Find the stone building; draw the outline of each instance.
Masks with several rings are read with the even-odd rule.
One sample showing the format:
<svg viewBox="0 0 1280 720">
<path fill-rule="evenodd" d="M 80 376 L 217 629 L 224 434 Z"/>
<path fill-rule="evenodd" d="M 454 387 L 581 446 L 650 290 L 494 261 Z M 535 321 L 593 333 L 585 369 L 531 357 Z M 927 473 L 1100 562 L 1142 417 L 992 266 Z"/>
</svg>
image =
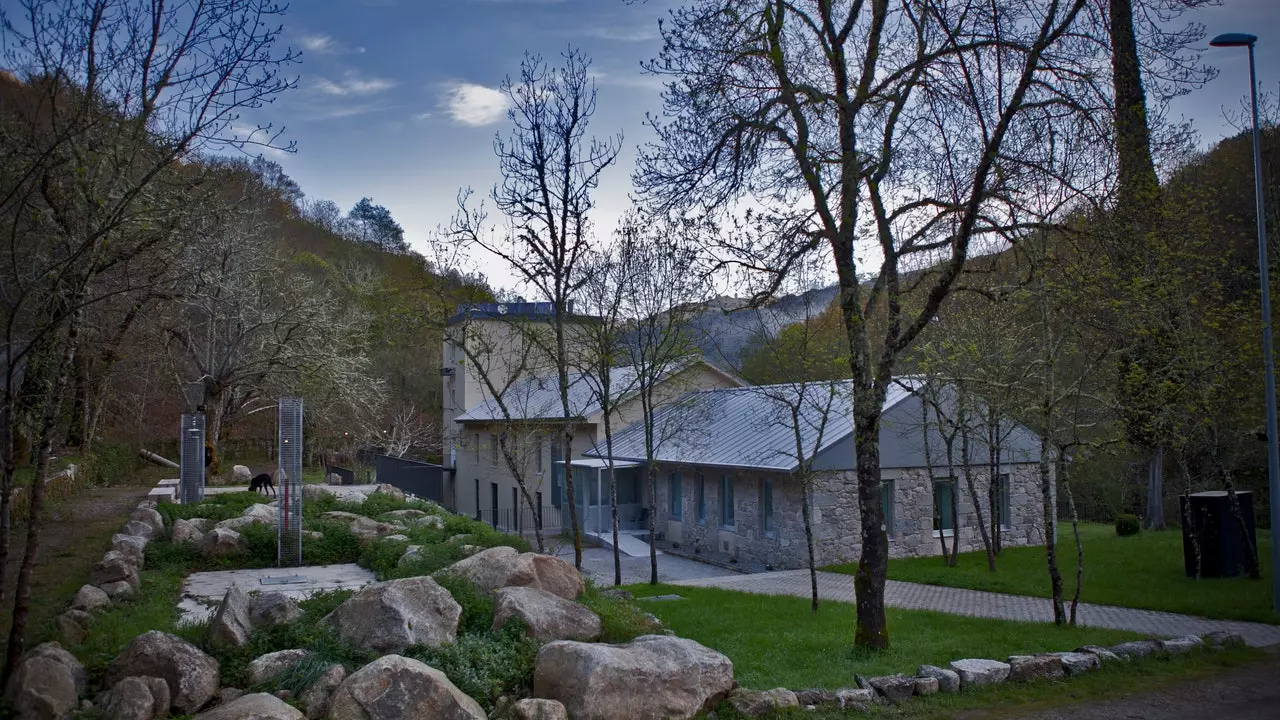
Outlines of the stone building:
<svg viewBox="0 0 1280 720">
<path fill-rule="evenodd" d="M 816 560 L 819 565 L 856 560 L 861 549 L 850 408 L 851 384 L 847 382 L 724 388 L 694 392 L 664 407 L 658 421 L 680 430 L 666 433 L 658 451 L 656 531 L 667 541 L 698 552 L 710 552 L 777 568 L 804 567 L 808 560 L 801 505 L 809 495 Z M 991 526 L 988 491 L 992 460 L 987 439 L 991 430 L 999 435 L 995 505 L 1004 547 L 1044 542 L 1039 467 L 1039 437 L 1023 426 L 1006 421 L 989 428 L 981 422 L 968 423 L 970 466 L 960 464 L 955 394 L 948 390 L 926 393 L 924 384 L 909 378 L 893 384 L 886 397 L 880 439 L 883 504 L 892 557 L 935 555 L 958 538 L 961 551 L 982 548 L 977 516 Z M 613 462 L 628 467 L 644 463 L 643 427 L 634 424 L 614 436 Z M 958 523 L 952 518 L 951 493 L 959 493 Z M 605 455 L 598 446 L 584 455 L 601 463 Z M 951 460 L 947 456 L 947 439 L 951 439 Z"/>
</svg>

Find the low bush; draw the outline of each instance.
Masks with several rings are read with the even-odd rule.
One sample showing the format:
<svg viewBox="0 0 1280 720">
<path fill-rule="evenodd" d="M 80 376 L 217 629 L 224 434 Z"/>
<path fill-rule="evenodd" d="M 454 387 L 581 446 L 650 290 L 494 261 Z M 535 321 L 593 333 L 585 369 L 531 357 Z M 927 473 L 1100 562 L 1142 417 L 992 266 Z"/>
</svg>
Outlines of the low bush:
<svg viewBox="0 0 1280 720">
<path fill-rule="evenodd" d="M 494 613 L 493 600 L 483 593 L 472 583 L 464 578 L 448 573 L 444 573 L 434 579 L 445 589 L 462 608 L 459 624 L 459 633 L 481 633 L 489 631 L 492 625 Z"/>
<path fill-rule="evenodd" d="M 217 522 L 242 515 L 245 509 L 254 504 L 262 503 L 266 500 L 260 494 L 245 492 L 236 492 L 208 496 L 202 502 L 188 505 L 172 503 L 160 503 L 157 509 L 163 517 L 167 526 L 171 526 L 174 520 L 179 519 L 204 518 Z"/>
<path fill-rule="evenodd" d="M 1141 526 L 1139 518 L 1135 515 L 1131 514 L 1118 514 L 1115 519 L 1115 529 L 1118 536 L 1126 537 L 1136 535 L 1140 532 Z"/>
<path fill-rule="evenodd" d="M 630 601 L 601 594 L 600 589 L 588 581 L 587 587 L 580 601 L 600 617 L 602 625 L 601 641 L 609 643 L 624 643 L 643 635 L 658 633 L 662 630 L 661 624 L 649 614 Z"/>
<path fill-rule="evenodd" d="M 476 701 L 488 711 L 493 712 L 500 696 L 527 697 L 532 691 L 534 663 L 540 645 L 529 636 L 521 623 L 510 622 L 497 632 L 476 632 L 460 634 L 456 643 L 434 647 L 416 646 L 407 650 L 404 655 L 425 663 L 445 673 L 453 684 Z"/>
<path fill-rule="evenodd" d="M 380 566 L 364 565 L 376 573 L 381 580 L 429 575 L 454 563 L 463 558 L 464 554 L 457 544 L 445 542 L 432 545 L 423 545 L 416 555 L 403 565 L 399 564 L 399 555 L 388 561 L 385 556 L 380 556 Z"/>
</svg>

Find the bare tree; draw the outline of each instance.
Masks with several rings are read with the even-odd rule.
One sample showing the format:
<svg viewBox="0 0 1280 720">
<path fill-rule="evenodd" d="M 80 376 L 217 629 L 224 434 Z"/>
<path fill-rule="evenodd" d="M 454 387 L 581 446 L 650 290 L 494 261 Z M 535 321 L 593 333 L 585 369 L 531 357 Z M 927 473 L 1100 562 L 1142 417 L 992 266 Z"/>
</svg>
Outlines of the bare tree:
<svg viewBox="0 0 1280 720">
<path fill-rule="evenodd" d="M 757 297 L 767 298 L 801 258 L 825 246 L 835 264 L 855 390 L 853 401 L 862 553 L 854 582 L 859 601 L 855 645 L 888 647 L 883 598 L 888 549 L 880 503 L 879 429 L 881 408 L 899 356 L 931 320 L 957 280 L 973 245 L 1002 232 L 1053 218 L 1026 203 L 1028 196 L 1069 197 L 1096 181 L 1100 169 L 1063 160 L 1082 141 L 1096 142 L 1101 130 L 1088 119 L 1106 90 L 1095 85 L 1097 44 L 1074 33 L 1088 0 L 941 3 L 835 2 L 800 5 L 779 0 L 699 0 L 676 12 L 663 28 L 664 49 L 648 69 L 669 79 L 664 117 L 654 121 L 660 141 L 642 156 L 635 180 L 649 203 L 722 219 L 751 207 L 763 232 L 727 234 L 715 248 L 728 262 L 758 270 L 763 279 Z M 870 274 L 863 268 L 878 255 L 880 267 Z M 907 291 L 918 294 L 919 303 L 903 303 Z M 874 240 L 871 247 L 858 246 L 863 236 Z"/>
<path fill-rule="evenodd" d="M 540 56 L 526 54 L 517 80 L 506 79 L 501 87 L 511 104 L 508 115 L 514 126 L 511 137 L 495 139 L 494 146 L 503 180 L 491 193 L 492 202 L 508 223 L 502 232 L 493 233 L 486 228 L 484 207 L 471 208 L 469 190 L 459 196 L 460 209 L 450 230 L 456 240 L 482 249 L 504 261 L 518 277 L 555 306 L 550 352 L 557 375 L 564 419 L 560 441 L 565 462 L 572 457 L 574 433 L 569 396 L 571 299 L 585 281 L 580 268 L 589 251 L 592 230 L 588 215 L 594 207 L 593 193 L 603 172 L 616 161 L 622 142 L 621 135 L 602 140 L 588 136 L 588 128 L 597 108 L 595 86 L 588 73 L 591 61 L 579 51 L 571 48 L 564 54 L 564 66 L 551 69 Z M 570 503 L 576 566 L 581 568 L 582 542 L 576 504 Z M 571 498 L 575 497 L 572 474 L 565 469 L 566 489 Z"/>
</svg>

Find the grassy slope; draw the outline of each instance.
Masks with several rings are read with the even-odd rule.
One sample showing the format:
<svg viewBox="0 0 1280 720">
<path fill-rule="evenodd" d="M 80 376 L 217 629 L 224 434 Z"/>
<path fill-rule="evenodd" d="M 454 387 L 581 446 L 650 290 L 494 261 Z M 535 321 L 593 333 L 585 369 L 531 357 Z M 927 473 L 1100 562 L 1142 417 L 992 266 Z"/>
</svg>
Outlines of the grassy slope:
<svg viewBox="0 0 1280 720">
<path fill-rule="evenodd" d="M 1263 566 L 1263 580 L 1255 581 L 1238 578 L 1196 580 L 1184 576 L 1181 531 L 1144 532 L 1132 537 L 1118 537 L 1110 525 L 1081 524 L 1081 533 L 1085 559 L 1082 601 L 1219 618 L 1280 623 L 1280 615 L 1272 613 L 1268 562 L 1271 534 L 1259 530 L 1258 549 Z M 957 568 L 946 568 L 938 557 L 892 559 L 888 571 L 890 579 L 1048 598 L 1050 591 L 1043 547 L 1007 548 L 998 560 L 996 573 L 988 572 L 983 552 L 961 553 Z M 1069 524 L 1060 525 L 1058 551 L 1068 600 L 1074 592 L 1076 549 Z M 845 565 L 825 568 L 832 571 L 853 574 L 857 566 Z"/>
<path fill-rule="evenodd" d="M 1080 628 L 1056 628 L 1050 625 L 1007 622 L 920 611 L 889 610 L 889 622 L 892 648 L 879 654 L 857 654 L 850 649 L 855 620 L 855 606 L 845 603 L 825 602 L 816 616 L 809 612 L 807 599 L 765 596 L 713 589 L 642 585 L 629 588 L 638 596 L 671 593 L 682 595 L 684 600 L 640 602 L 680 636 L 693 639 L 726 654 L 733 660 L 738 681 L 745 687 L 761 689 L 776 687 L 846 687 L 854 684 L 854 674 L 873 675 L 915 671 L 919 664 L 941 664 L 966 657 L 1003 658 L 1012 654 L 1073 649 L 1085 644 L 1111 644 L 1139 637 L 1127 632 Z"/>
</svg>

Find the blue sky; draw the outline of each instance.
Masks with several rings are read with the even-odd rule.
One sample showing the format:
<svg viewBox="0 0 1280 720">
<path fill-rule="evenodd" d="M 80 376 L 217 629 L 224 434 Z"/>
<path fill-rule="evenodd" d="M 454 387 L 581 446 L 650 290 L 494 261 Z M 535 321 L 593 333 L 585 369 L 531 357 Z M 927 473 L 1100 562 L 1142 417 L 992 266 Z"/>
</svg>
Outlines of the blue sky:
<svg viewBox="0 0 1280 720">
<path fill-rule="evenodd" d="M 643 124 L 644 113 L 661 111 L 658 83 L 640 72 L 639 62 L 655 55 L 659 47 L 657 22 L 678 0 L 628 4 L 620 0 L 294 0 L 285 25 L 285 41 L 303 53 L 299 86 L 265 111 L 261 119 L 285 128 L 286 137 L 298 143 L 295 155 L 273 155 L 309 196 L 334 200 L 345 210 L 365 195 L 388 208 L 405 229 L 408 242 L 422 249 L 436 227 L 451 218 L 458 189 L 469 185 L 484 195 L 498 177 L 492 149 L 493 133 L 506 130 L 504 107 L 496 89 L 504 76 L 516 74 L 525 49 L 553 59 L 571 43 L 593 57 L 600 105 L 592 127 L 597 135 L 625 133 L 625 152 L 603 179 L 595 221 L 599 232 L 609 233 L 626 207 L 635 146 L 651 138 Z M 1220 77 L 1203 89 L 1175 101 L 1172 114 L 1190 119 L 1206 145 L 1232 132 L 1223 117 L 1223 108 L 1237 109 L 1248 87 L 1245 51 L 1210 48 L 1204 58 L 1221 70 Z M 1280 26 L 1280 0 L 1225 0 L 1224 6 L 1199 9 L 1185 17 L 1206 24 L 1209 34 L 1238 30 L 1258 34 Z M 1259 83 L 1274 95 L 1280 75 L 1280 33 L 1273 39 L 1263 37 L 1258 49 Z M 484 257 L 475 262 L 498 285 L 508 285 L 509 274 Z"/>
</svg>

